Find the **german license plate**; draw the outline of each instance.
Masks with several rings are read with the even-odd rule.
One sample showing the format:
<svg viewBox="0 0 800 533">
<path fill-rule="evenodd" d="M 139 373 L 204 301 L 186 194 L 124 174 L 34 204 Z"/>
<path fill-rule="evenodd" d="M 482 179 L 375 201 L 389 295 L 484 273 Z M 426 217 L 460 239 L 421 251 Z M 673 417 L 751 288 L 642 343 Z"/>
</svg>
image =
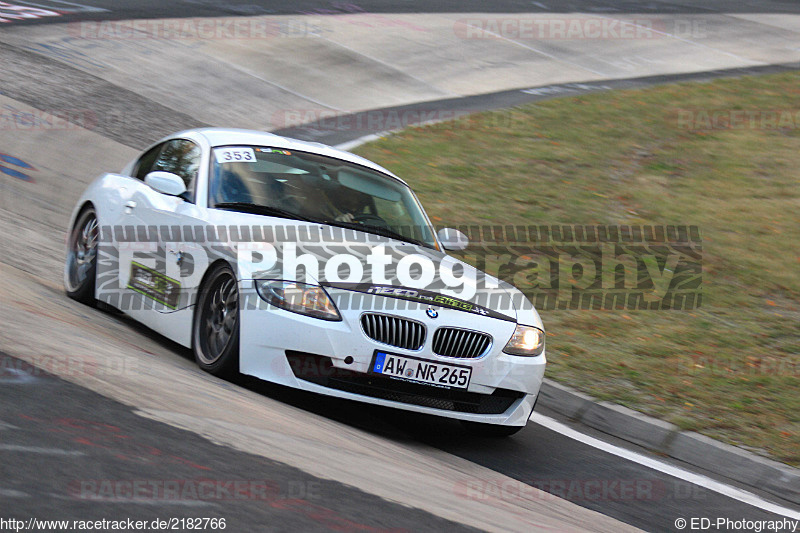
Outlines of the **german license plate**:
<svg viewBox="0 0 800 533">
<path fill-rule="evenodd" d="M 441 387 L 466 389 L 470 383 L 472 368 L 458 365 L 452 365 L 377 351 L 373 361 L 372 372 L 380 375 L 412 382 L 428 384 Z"/>
</svg>

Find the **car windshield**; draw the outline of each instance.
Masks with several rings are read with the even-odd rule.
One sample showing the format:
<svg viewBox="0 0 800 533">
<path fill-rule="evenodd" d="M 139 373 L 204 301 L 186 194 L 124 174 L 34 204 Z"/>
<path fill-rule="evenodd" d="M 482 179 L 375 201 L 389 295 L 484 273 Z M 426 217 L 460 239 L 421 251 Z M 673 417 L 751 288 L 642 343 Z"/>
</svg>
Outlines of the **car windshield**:
<svg viewBox="0 0 800 533">
<path fill-rule="evenodd" d="M 326 156 L 271 147 L 243 146 L 214 147 L 212 157 L 212 170 L 209 185 L 209 207 L 239 210 L 324 223 L 356 229 L 435 247 L 433 232 L 420 206 L 410 188 L 389 176 L 364 167 Z"/>
</svg>

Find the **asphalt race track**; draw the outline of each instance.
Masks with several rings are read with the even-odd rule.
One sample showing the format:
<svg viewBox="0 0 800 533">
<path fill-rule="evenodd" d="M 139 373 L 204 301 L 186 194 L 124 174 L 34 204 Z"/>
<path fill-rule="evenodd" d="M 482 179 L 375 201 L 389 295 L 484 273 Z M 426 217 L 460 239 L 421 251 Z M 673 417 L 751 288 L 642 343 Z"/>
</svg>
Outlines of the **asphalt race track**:
<svg viewBox="0 0 800 533">
<path fill-rule="evenodd" d="M 110 0 L 0 2 L 0 324 L 0 519 L 91 520 L 225 518 L 229 531 L 626 531 L 674 531 L 676 519 L 696 517 L 766 520 L 800 516 L 800 510 L 783 500 L 721 479 L 728 489 L 680 476 L 689 466 L 667 462 L 661 471 L 591 445 L 593 437 L 645 456 L 603 434 L 579 441 L 541 410 L 521 433 L 505 441 L 468 438 L 456 423 L 292 391 L 244 377 L 230 384 L 197 370 L 189 352 L 125 318 L 78 304 L 64 296 L 61 279 L 68 216 L 83 187 L 101 172 L 118 170 L 148 144 L 175 130 L 207 125 L 269 129 L 337 145 L 390 129 L 389 110 L 408 124 L 424 110 L 430 120 L 443 120 L 474 110 L 500 108 L 546 97 L 678 80 L 795 69 L 800 58 L 800 4 L 776 1 L 544 2 L 417 1 L 299 2 L 186 0 L 181 2 Z M 653 23 L 659 37 L 630 40 L 525 39 L 513 34 L 484 38 L 465 35 L 463 25 L 544 15 L 556 18 L 576 13 L 619 24 Z M 193 20 L 180 36 L 163 19 Z M 221 38 L 199 35 L 204 19 Z M 239 20 L 236 31 L 223 24 L 225 20 Z M 131 19 L 150 21 L 132 30 Z"/>
</svg>

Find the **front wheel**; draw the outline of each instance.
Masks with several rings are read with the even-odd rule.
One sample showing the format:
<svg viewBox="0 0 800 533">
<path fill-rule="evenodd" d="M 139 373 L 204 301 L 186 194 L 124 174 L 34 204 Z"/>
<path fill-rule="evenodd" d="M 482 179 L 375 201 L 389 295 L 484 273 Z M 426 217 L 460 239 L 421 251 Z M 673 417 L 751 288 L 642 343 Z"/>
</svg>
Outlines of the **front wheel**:
<svg viewBox="0 0 800 533">
<path fill-rule="evenodd" d="M 192 344 L 195 359 L 200 368 L 218 377 L 231 377 L 238 372 L 239 355 L 239 302 L 237 281 L 231 268 L 225 264 L 214 268 L 201 288 L 198 297 L 193 326 Z"/>
<path fill-rule="evenodd" d="M 71 298 L 89 305 L 95 305 L 95 285 L 97 265 L 98 230 L 98 222 L 95 210 L 91 207 L 86 207 L 79 215 L 69 235 L 64 279 L 66 294 Z"/>
</svg>

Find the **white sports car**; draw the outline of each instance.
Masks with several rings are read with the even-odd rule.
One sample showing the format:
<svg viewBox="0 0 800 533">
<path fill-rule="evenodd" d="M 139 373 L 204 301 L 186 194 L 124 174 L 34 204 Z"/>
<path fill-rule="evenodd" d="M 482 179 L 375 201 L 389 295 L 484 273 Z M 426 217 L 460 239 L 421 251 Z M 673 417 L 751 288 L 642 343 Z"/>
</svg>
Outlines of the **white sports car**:
<svg viewBox="0 0 800 533">
<path fill-rule="evenodd" d="M 113 307 L 174 341 L 192 349 L 199 367 L 220 377 L 240 373 L 316 393 L 459 419 L 472 431 L 488 435 L 509 435 L 524 427 L 534 407 L 545 370 L 544 333 L 539 314 L 519 290 L 444 253 L 444 249 L 466 249 L 466 235 L 450 228 L 436 233 L 413 192 L 403 180 L 368 160 L 334 148 L 254 131 L 209 128 L 176 133 L 151 146 L 119 173 L 103 174 L 88 187 L 76 205 L 70 225 L 65 270 L 66 294 L 80 301 Z"/>
</svg>

